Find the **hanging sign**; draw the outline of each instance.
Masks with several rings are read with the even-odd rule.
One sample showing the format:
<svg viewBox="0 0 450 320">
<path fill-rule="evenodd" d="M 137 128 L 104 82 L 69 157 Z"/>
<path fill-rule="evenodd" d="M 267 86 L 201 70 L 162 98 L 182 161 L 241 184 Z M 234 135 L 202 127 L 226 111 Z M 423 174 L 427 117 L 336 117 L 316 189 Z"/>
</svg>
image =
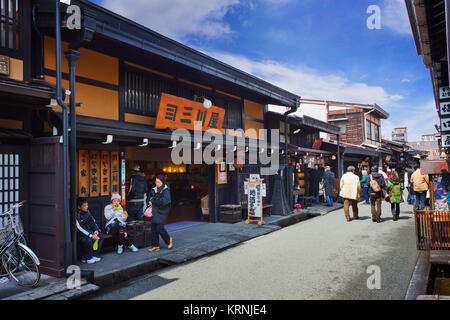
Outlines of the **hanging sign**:
<svg viewBox="0 0 450 320">
<path fill-rule="evenodd" d="M 449 99 L 450 97 L 450 88 L 448 87 L 443 87 L 439 88 L 439 93 L 440 97 L 438 98 L 443 99 Z"/>
<path fill-rule="evenodd" d="M 194 122 L 198 121 L 202 123 L 202 130 L 205 131 L 209 129 L 222 129 L 222 127 L 225 115 L 225 109 L 220 108 L 213 106 L 207 109 L 201 103 L 171 95 L 162 92 L 159 107 L 155 127 L 157 129 L 164 129 L 169 128 L 176 129 L 181 128 L 190 130 L 194 130 Z"/>
<path fill-rule="evenodd" d="M 450 118 L 441 118 L 441 131 L 443 132 L 450 131 Z"/>
<path fill-rule="evenodd" d="M 108 196 L 110 193 L 110 185 L 111 187 L 110 178 L 110 153 L 107 151 L 102 151 L 101 154 L 101 196 Z"/>
<path fill-rule="evenodd" d="M 79 155 L 78 160 L 79 158 L 78 169 L 78 196 L 81 197 L 88 197 L 89 195 L 89 151 L 85 150 L 79 150 Z"/>
<path fill-rule="evenodd" d="M 440 103 L 440 111 L 439 109 L 440 116 L 445 116 L 450 115 L 450 102 L 444 102 Z"/>
<path fill-rule="evenodd" d="M 90 160 L 90 165 L 89 169 L 90 177 L 89 176 L 90 184 L 90 192 L 89 196 L 92 197 L 98 197 L 100 194 L 99 190 L 100 190 L 100 161 L 99 151 L 91 151 L 89 152 Z"/>
<path fill-rule="evenodd" d="M 450 148 L 450 134 L 442 134 L 442 147 L 445 148 Z"/>
</svg>

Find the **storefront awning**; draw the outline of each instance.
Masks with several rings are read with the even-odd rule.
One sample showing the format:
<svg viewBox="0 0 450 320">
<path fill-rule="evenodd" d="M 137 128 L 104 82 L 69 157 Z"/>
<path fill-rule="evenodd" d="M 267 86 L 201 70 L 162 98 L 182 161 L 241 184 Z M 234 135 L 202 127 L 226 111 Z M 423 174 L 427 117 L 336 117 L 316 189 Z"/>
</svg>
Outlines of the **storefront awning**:
<svg viewBox="0 0 450 320">
<path fill-rule="evenodd" d="M 350 154 L 357 155 L 367 156 L 374 157 L 379 157 L 380 155 L 380 153 L 376 151 L 373 151 L 361 148 L 350 146 L 345 146 L 345 150 L 344 155 Z"/>
<path fill-rule="evenodd" d="M 294 153 L 297 152 L 301 154 L 305 154 L 309 153 L 319 155 L 325 155 L 329 156 L 335 154 L 333 153 L 328 151 L 317 149 L 312 149 L 300 147 L 293 145 L 289 145 L 289 151 L 290 153 Z"/>
</svg>

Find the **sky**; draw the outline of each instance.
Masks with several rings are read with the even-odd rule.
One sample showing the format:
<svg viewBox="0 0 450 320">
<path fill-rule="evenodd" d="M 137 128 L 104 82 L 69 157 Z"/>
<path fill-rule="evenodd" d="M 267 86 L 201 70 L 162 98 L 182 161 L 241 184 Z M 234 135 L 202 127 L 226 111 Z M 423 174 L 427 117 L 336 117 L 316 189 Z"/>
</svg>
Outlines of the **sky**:
<svg viewBox="0 0 450 320">
<path fill-rule="evenodd" d="M 419 141 L 422 134 L 436 133 L 434 126 L 439 121 L 435 105 L 430 75 L 417 53 L 408 18 L 404 0 L 198 0 L 92 0 L 97 4 L 184 44 L 289 91 L 299 95 L 303 98 L 341 101 L 359 103 L 377 104 L 390 113 L 390 119 L 382 121 L 382 137 L 390 139 L 394 127 L 408 127 L 408 141 Z M 301 114 L 308 114 L 324 120 L 324 108 L 319 106 L 301 105 Z M 373 21 L 371 6 L 378 6 L 380 21 L 379 29 L 368 29 L 367 21 Z"/>
</svg>

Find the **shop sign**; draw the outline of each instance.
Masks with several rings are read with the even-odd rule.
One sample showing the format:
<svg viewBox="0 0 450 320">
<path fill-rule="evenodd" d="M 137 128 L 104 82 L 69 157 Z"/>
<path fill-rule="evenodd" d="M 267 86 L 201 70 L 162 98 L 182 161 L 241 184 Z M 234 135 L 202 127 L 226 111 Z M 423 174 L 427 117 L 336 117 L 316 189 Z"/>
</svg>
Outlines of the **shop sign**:
<svg viewBox="0 0 450 320">
<path fill-rule="evenodd" d="M 88 197 L 89 195 L 89 151 L 85 150 L 79 150 L 78 176 L 78 195 L 81 197 Z"/>
<path fill-rule="evenodd" d="M 441 132 L 443 132 L 450 131 L 450 118 L 442 118 L 441 121 Z"/>
<path fill-rule="evenodd" d="M 450 148 L 450 134 L 442 134 L 442 147 L 445 148 Z"/>
<path fill-rule="evenodd" d="M 101 196 L 106 196 L 110 194 L 110 185 L 111 187 L 110 180 L 110 153 L 107 151 L 102 151 L 101 154 Z"/>
<path fill-rule="evenodd" d="M 322 141 L 324 140 L 320 139 L 315 139 L 315 140 L 312 146 L 312 149 L 317 149 L 317 150 L 321 148 L 322 144 Z"/>
<path fill-rule="evenodd" d="M 99 155 L 99 151 L 90 151 L 90 168 L 89 166 L 90 176 L 89 178 L 90 182 L 90 191 L 89 196 L 92 197 L 98 197 L 100 193 L 99 191 L 100 183 L 100 170 Z"/>
<path fill-rule="evenodd" d="M 218 164 L 216 164 L 216 183 L 219 184 L 227 184 L 227 167 L 225 162 L 221 162 Z"/>
<path fill-rule="evenodd" d="M 250 179 L 247 179 L 248 191 L 248 218 L 246 224 L 257 221 L 259 226 L 260 226 L 266 223 L 263 220 L 263 203 L 262 199 L 266 194 L 266 188 L 264 183 L 263 185 L 263 179 L 259 179 L 259 175 L 250 175 Z"/>
<path fill-rule="evenodd" d="M 10 58 L 7 56 L 0 55 L 0 74 L 3 75 L 9 76 L 10 74 Z"/>
<path fill-rule="evenodd" d="M 440 114 L 441 116 L 445 116 L 450 115 L 450 102 L 443 102 L 441 103 L 440 104 Z"/>
<path fill-rule="evenodd" d="M 118 152 L 111 152 L 111 193 L 119 193 L 119 171 L 119 156 Z"/>
<path fill-rule="evenodd" d="M 165 129 L 169 128 L 176 129 L 183 129 L 194 130 L 194 122 L 198 121 L 202 123 L 202 130 L 205 131 L 209 129 L 222 129 L 222 127 L 225 115 L 225 109 L 220 108 L 213 106 L 207 109 L 201 103 L 164 93 L 162 92 L 159 107 L 155 127 L 157 129 Z"/>
<path fill-rule="evenodd" d="M 121 175 L 122 179 L 121 188 L 121 193 L 122 203 L 124 206 L 126 199 L 125 201 L 126 193 L 126 184 L 125 186 L 126 180 L 126 163 L 125 159 L 122 159 L 121 164 Z"/>
<path fill-rule="evenodd" d="M 448 87 L 443 87 L 439 88 L 439 91 L 440 99 L 449 99 L 450 97 L 450 88 Z"/>
</svg>

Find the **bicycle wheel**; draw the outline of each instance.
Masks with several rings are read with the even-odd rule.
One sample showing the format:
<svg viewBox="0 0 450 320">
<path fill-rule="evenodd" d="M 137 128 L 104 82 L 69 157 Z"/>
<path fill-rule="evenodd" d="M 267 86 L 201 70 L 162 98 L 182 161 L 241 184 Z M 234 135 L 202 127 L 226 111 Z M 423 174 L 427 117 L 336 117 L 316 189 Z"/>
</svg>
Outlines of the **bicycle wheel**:
<svg viewBox="0 0 450 320">
<path fill-rule="evenodd" d="M 39 266 L 35 262 L 33 258 L 29 253 L 29 252 L 20 246 L 16 245 L 9 250 L 3 255 L 2 259 L 3 265 L 6 271 L 14 281 L 15 281 L 20 285 L 26 287 L 30 287 L 34 286 L 39 282 L 40 278 L 40 273 Z"/>
</svg>

